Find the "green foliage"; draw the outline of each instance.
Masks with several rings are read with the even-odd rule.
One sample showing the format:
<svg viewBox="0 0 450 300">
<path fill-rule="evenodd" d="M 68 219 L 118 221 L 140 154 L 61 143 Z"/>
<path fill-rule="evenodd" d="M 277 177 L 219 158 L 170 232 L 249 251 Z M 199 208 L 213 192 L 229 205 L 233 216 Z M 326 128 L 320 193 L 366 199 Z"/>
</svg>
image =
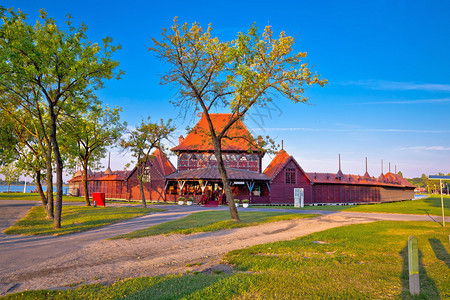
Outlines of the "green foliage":
<svg viewBox="0 0 450 300">
<path fill-rule="evenodd" d="M 26 15 L 22 11 L 0 7 L 0 17 L 2 21 L 0 28 L 0 115 L 7 115 L 29 133 L 40 147 L 41 154 L 44 154 L 47 166 L 47 179 L 51 185 L 52 177 L 52 163 L 55 163 L 57 192 L 54 224 L 55 228 L 59 228 L 61 215 L 63 158 L 60 151 L 58 137 L 62 133 L 58 128 L 58 121 L 62 115 L 69 115 L 85 109 L 95 97 L 94 91 L 103 87 L 103 80 L 121 77 L 122 71 L 115 72 L 119 63 L 110 57 L 121 46 L 113 46 L 111 37 L 104 38 L 102 46 L 89 40 L 86 35 L 87 27 L 83 23 L 77 28 L 73 26 L 70 15 L 68 15 L 65 29 L 58 27 L 54 19 L 48 17 L 44 10 L 40 10 L 40 20 L 36 21 L 34 25 L 29 24 Z M 21 121 L 27 118 L 26 125 Z M 39 153 L 33 153 L 37 158 Z"/>
<path fill-rule="evenodd" d="M 61 126 L 65 133 L 62 139 L 63 141 L 62 146 L 68 156 L 67 163 L 72 170 L 78 164 L 96 169 L 100 168 L 99 160 L 106 155 L 107 148 L 116 144 L 124 131 L 126 127 L 126 123 L 120 123 L 120 113 L 122 109 L 118 107 L 112 109 L 108 106 L 102 107 L 99 103 L 91 106 L 86 110 L 79 112 L 75 115 L 65 116 L 61 122 Z"/>
<path fill-rule="evenodd" d="M 43 206 L 31 208 L 26 216 L 4 231 L 5 234 L 40 235 L 64 235 L 84 231 L 122 221 L 154 212 L 164 211 L 164 209 L 148 209 L 132 207 L 96 207 L 64 206 L 62 214 L 62 228 L 57 230 L 52 228 L 52 220 L 46 220 L 46 214 Z"/>
<path fill-rule="evenodd" d="M 18 165 L 14 162 L 6 164 L 0 166 L 0 174 L 4 176 L 4 180 L 7 182 L 8 186 L 8 193 L 9 191 L 9 187 L 12 182 L 19 180 L 20 175 L 23 173 L 23 170 L 17 166 Z"/>
<path fill-rule="evenodd" d="M 125 238 L 129 239 L 162 234 L 189 234 L 199 232 L 207 232 L 221 230 L 231 228 L 254 226 L 265 223 L 275 222 L 285 220 L 316 217 L 318 215 L 310 214 L 287 214 L 283 212 L 240 212 L 241 222 L 236 222 L 229 219 L 229 214 L 225 211 L 207 211 L 205 212 L 198 212 L 177 220 L 170 221 L 141 230 L 115 237 L 114 239 L 121 238 Z"/>
</svg>

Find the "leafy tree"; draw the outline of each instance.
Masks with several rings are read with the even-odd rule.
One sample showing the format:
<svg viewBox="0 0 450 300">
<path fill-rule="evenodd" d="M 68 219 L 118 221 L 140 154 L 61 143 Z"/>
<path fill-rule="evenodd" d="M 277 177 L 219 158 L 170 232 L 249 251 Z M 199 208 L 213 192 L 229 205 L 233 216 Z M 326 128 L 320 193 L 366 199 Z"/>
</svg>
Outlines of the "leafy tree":
<svg viewBox="0 0 450 300">
<path fill-rule="evenodd" d="M 0 7 L 0 17 L 3 22 L 0 28 L 0 101 L 6 103 L 1 107 L 10 107 L 13 112 L 15 108 L 33 111 L 38 114 L 46 133 L 48 139 L 47 144 L 46 162 L 49 167 L 52 162 L 52 152 L 56 168 L 56 184 L 57 188 L 54 212 L 54 228 L 60 228 L 61 224 L 62 197 L 63 193 L 63 162 L 58 139 L 58 120 L 68 107 L 83 107 L 89 100 L 94 98 L 93 94 L 95 90 L 103 87 L 103 79 L 119 78 L 122 72 L 114 73 L 119 63 L 110 57 L 120 46 L 111 46 L 112 38 L 103 38 L 103 46 L 91 42 L 86 35 L 87 27 L 83 24 L 77 28 L 72 25 L 71 16 L 67 17 L 67 30 L 58 27 L 54 19 L 48 17 L 44 10 L 40 10 L 40 19 L 33 25 L 28 24 L 26 16 L 23 12 Z M 52 186 L 50 166 L 47 170 L 48 184 L 46 189 L 52 191 Z"/>
<path fill-rule="evenodd" d="M 74 117 L 63 118 L 61 127 L 66 133 L 63 138 L 63 144 L 67 154 L 71 156 L 71 167 L 81 163 L 83 170 L 83 183 L 85 194 L 85 200 L 86 206 L 90 206 L 87 176 L 88 176 L 88 167 L 97 168 L 99 160 L 105 156 L 108 147 L 112 146 L 118 141 L 127 125 L 120 123 L 120 117 L 119 113 L 122 109 L 118 108 L 112 109 L 108 107 L 103 108 L 98 104 Z"/>
<path fill-rule="evenodd" d="M 403 177 L 403 175 L 401 171 L 398 171 L 397 175 L 401 175 L 399 176 Z"/>
<path fill-rule="evenodd" d="M 132 154 L 137 160 L 136 170 L 137 174 L 143 207 L 146 208 L 146 201 L 143 186 L 144 181 L 146 181 L 145 170 L 152 149 L 159 149 L 163 151 L 164 147 L 162 141 L 167 140 L 175 129 L 175 127 L 171 125 L 171 118 L 165 123 L 162 118 L 159 123 L 152 123 L 150 116 L 146 120 L 142 120 L 140 125 L 135 130 L 131 130 L 126 138 L 122 139 L 120 142 L 121 147 L 125 150 L 131 151 Z"/>
<path fill-rule="evenodd" d="M 185 24 L 180 25 L 175 17 L 174 23 L 169 30 L 163 28 L 161 40 L 152 39 L 155 47 L 149 48 L 162 60 L 168 64 L 170 68 L 167 73 L 162 79 L 162 84 L 175 84 L 179 89 L 179 99 L 174 103 L 186 110 L 190 108 L 202 111 L 208 122 L 211 140 L 214 146 L 214 151 L 222 181 L 224 186 L 232 219 L 238 221 L 239 217 L 237 210 L 233 202 L 233 197 L 228 178 L 222 157 L 222 143 L 230 128 L 239 120 L 243 118 L 250 108 L 254 106 L 264 106 L 275 99 L 273 95 L 285 97 L 296 103 L 309 100 L 304 95 L 304 87 L 318 84 L 322 86 L 327 82 L 311 72 L 307 63 L 301 61 L 306 57 L 306 52 L 294 53 L 294 39 L 281 32 L 278 38 L 274 37 L 271 27 L 267 25 L 262 33 L 258 32 L 257 27 L 253 25 L 249 29 L 247 33 L 238 33 L 237 38 L 229 42 L 223 42 L 212 36 L 212 27 L 208 26 L 205 32 L 197 22 L 191 25 Z M 231 113 L 231 118 L 223 128 L 215 128 L 209 112 L 214 108 L 227 108 Z"/>
<path fill-rule="evenodd" d="M 10 186 L 12 182 L 18 181 L 21 174 L 22 174 L 22 169 L 18 168 L 15 162 L 11 162 L 13 163 L 3 164 L 5 165 L 0 165 L 0 174 L 4 175 L 4 180 L 8 183 L 7 192 L 9 193 Z"/>
</svg>

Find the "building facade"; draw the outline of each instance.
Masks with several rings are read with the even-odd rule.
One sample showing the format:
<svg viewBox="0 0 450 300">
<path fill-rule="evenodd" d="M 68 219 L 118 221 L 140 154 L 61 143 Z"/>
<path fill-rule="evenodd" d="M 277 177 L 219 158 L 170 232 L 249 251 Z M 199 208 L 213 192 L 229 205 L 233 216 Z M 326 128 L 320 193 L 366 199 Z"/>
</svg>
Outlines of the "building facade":
<svg viewBox="0 0 450 300">
<path fill-rule="evenodd" d="M 303 188 L 304 202 L 309 205 L 377 203 L 414 199 L 414 186 L 401 176 L 390 172 L 376 177 L 370 176 L 367 172 L 362 176 L 342 173 L 340 165 L 337 173 L 306 173 L 298 162 L 283 149 L 276 155 L 263 172 L 262 162 L 265 152 L 254 145 L 250 133 L 240 119 L 228 131 L 227 137 L 222 144 L 223 158 L 233 193 L 234 199 L 249 199 L 252 204 L 283 204 L 292 205 L 294 201 L 294 189 Z M 176 202 L 179 197 L 193 198 L 196 203 L 211 201 L 225 202 L 222 183 L 212 142 L 209 136 L 209 127 L 204 115 L 186 137 L 180 136 L 178 146 L 171 149 L 177 157 L 177 169 L 159 149 L 153 153 L 146 166 L 139 166 L 145 169 L 144 192 L 147 200 L 172 202 Z M 91 173 L 88 179 L 90 192 L 104 192 L 107 198 L 128 199 L 141 199 L 137 176 L 137 167 L 130 172 L 124 171 L 111 172 L 109 168 L 104 172 Z M 69 182 L 71 195 L 85 195 L 81 184 L 82 176 L 78 171 Z M 215 129 L 219 131 L 229 122 L 230 114 L 210 114 Z"/>
</svg>

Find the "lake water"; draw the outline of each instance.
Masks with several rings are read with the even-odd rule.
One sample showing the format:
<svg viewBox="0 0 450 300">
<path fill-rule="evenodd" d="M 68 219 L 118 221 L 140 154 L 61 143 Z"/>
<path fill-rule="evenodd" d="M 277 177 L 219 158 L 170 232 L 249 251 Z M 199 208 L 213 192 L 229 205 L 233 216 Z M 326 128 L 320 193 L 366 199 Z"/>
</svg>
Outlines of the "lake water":
<svg viewBox="0 0 450 300">
<path fill-rule="evenodd" d="M 9 190 L 11 191 L 9 192 L 23 192 L 24 190 L 24 185 L 11 185 Z M 27 184 L 26 188 L 26 192 L 29 193 L 30 191 L 34 191 L 37 188 L 36 185 L 29 185 Z M 2 192 L 6 192 L 8 188 L 8 186 L 6 185 L 0 185 L 0 193 Z M 68 187 L 63 187 L 63 193 L 66 193 L 66 189 L 68 192 Z M 42 186 L 43 190 L 46 191 L 47 189 L 47 187 L 46 186 Z M 53 191 L 56 192 L 56 186 L 53 186 Z"/>
<path fill-rule="evenodd" d="M 428 195 L 421 195 L 415 194 L 414 197 L 413 201 L 414 200 L 422 199 L 428 197 Z"/>
</svg>

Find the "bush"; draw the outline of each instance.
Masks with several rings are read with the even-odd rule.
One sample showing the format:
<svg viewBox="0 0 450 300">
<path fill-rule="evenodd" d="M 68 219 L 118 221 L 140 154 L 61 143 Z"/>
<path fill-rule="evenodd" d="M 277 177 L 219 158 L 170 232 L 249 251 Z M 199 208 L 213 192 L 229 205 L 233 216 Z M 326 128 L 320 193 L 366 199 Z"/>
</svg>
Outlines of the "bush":
<svg viewBox="0 0 450 300">
<path fill-rule="evenodd" d="M 178 198 L 178 201 L 185 201 L 185 197 L 182 197 L 182 196 Z"/>
<path fill-rule="evenodd" d="M 192 201 L 193 203 L 194 199 L 193 196 L 192 198 L 191 196 L 188 200 L 188 201 Z"/>
<path fill-rule="evenodd" d="M 243 204 L 248 204 L 249 202 L 249 200 L 247 199 L 245 199 L 243 200 L 242 201 Z"/>
<path fill-rule="evenodd" d="M 234 199 L 235 204 L 236 203 L 239 203 L 240 200 L 238 199 Z"/>
</svg>

